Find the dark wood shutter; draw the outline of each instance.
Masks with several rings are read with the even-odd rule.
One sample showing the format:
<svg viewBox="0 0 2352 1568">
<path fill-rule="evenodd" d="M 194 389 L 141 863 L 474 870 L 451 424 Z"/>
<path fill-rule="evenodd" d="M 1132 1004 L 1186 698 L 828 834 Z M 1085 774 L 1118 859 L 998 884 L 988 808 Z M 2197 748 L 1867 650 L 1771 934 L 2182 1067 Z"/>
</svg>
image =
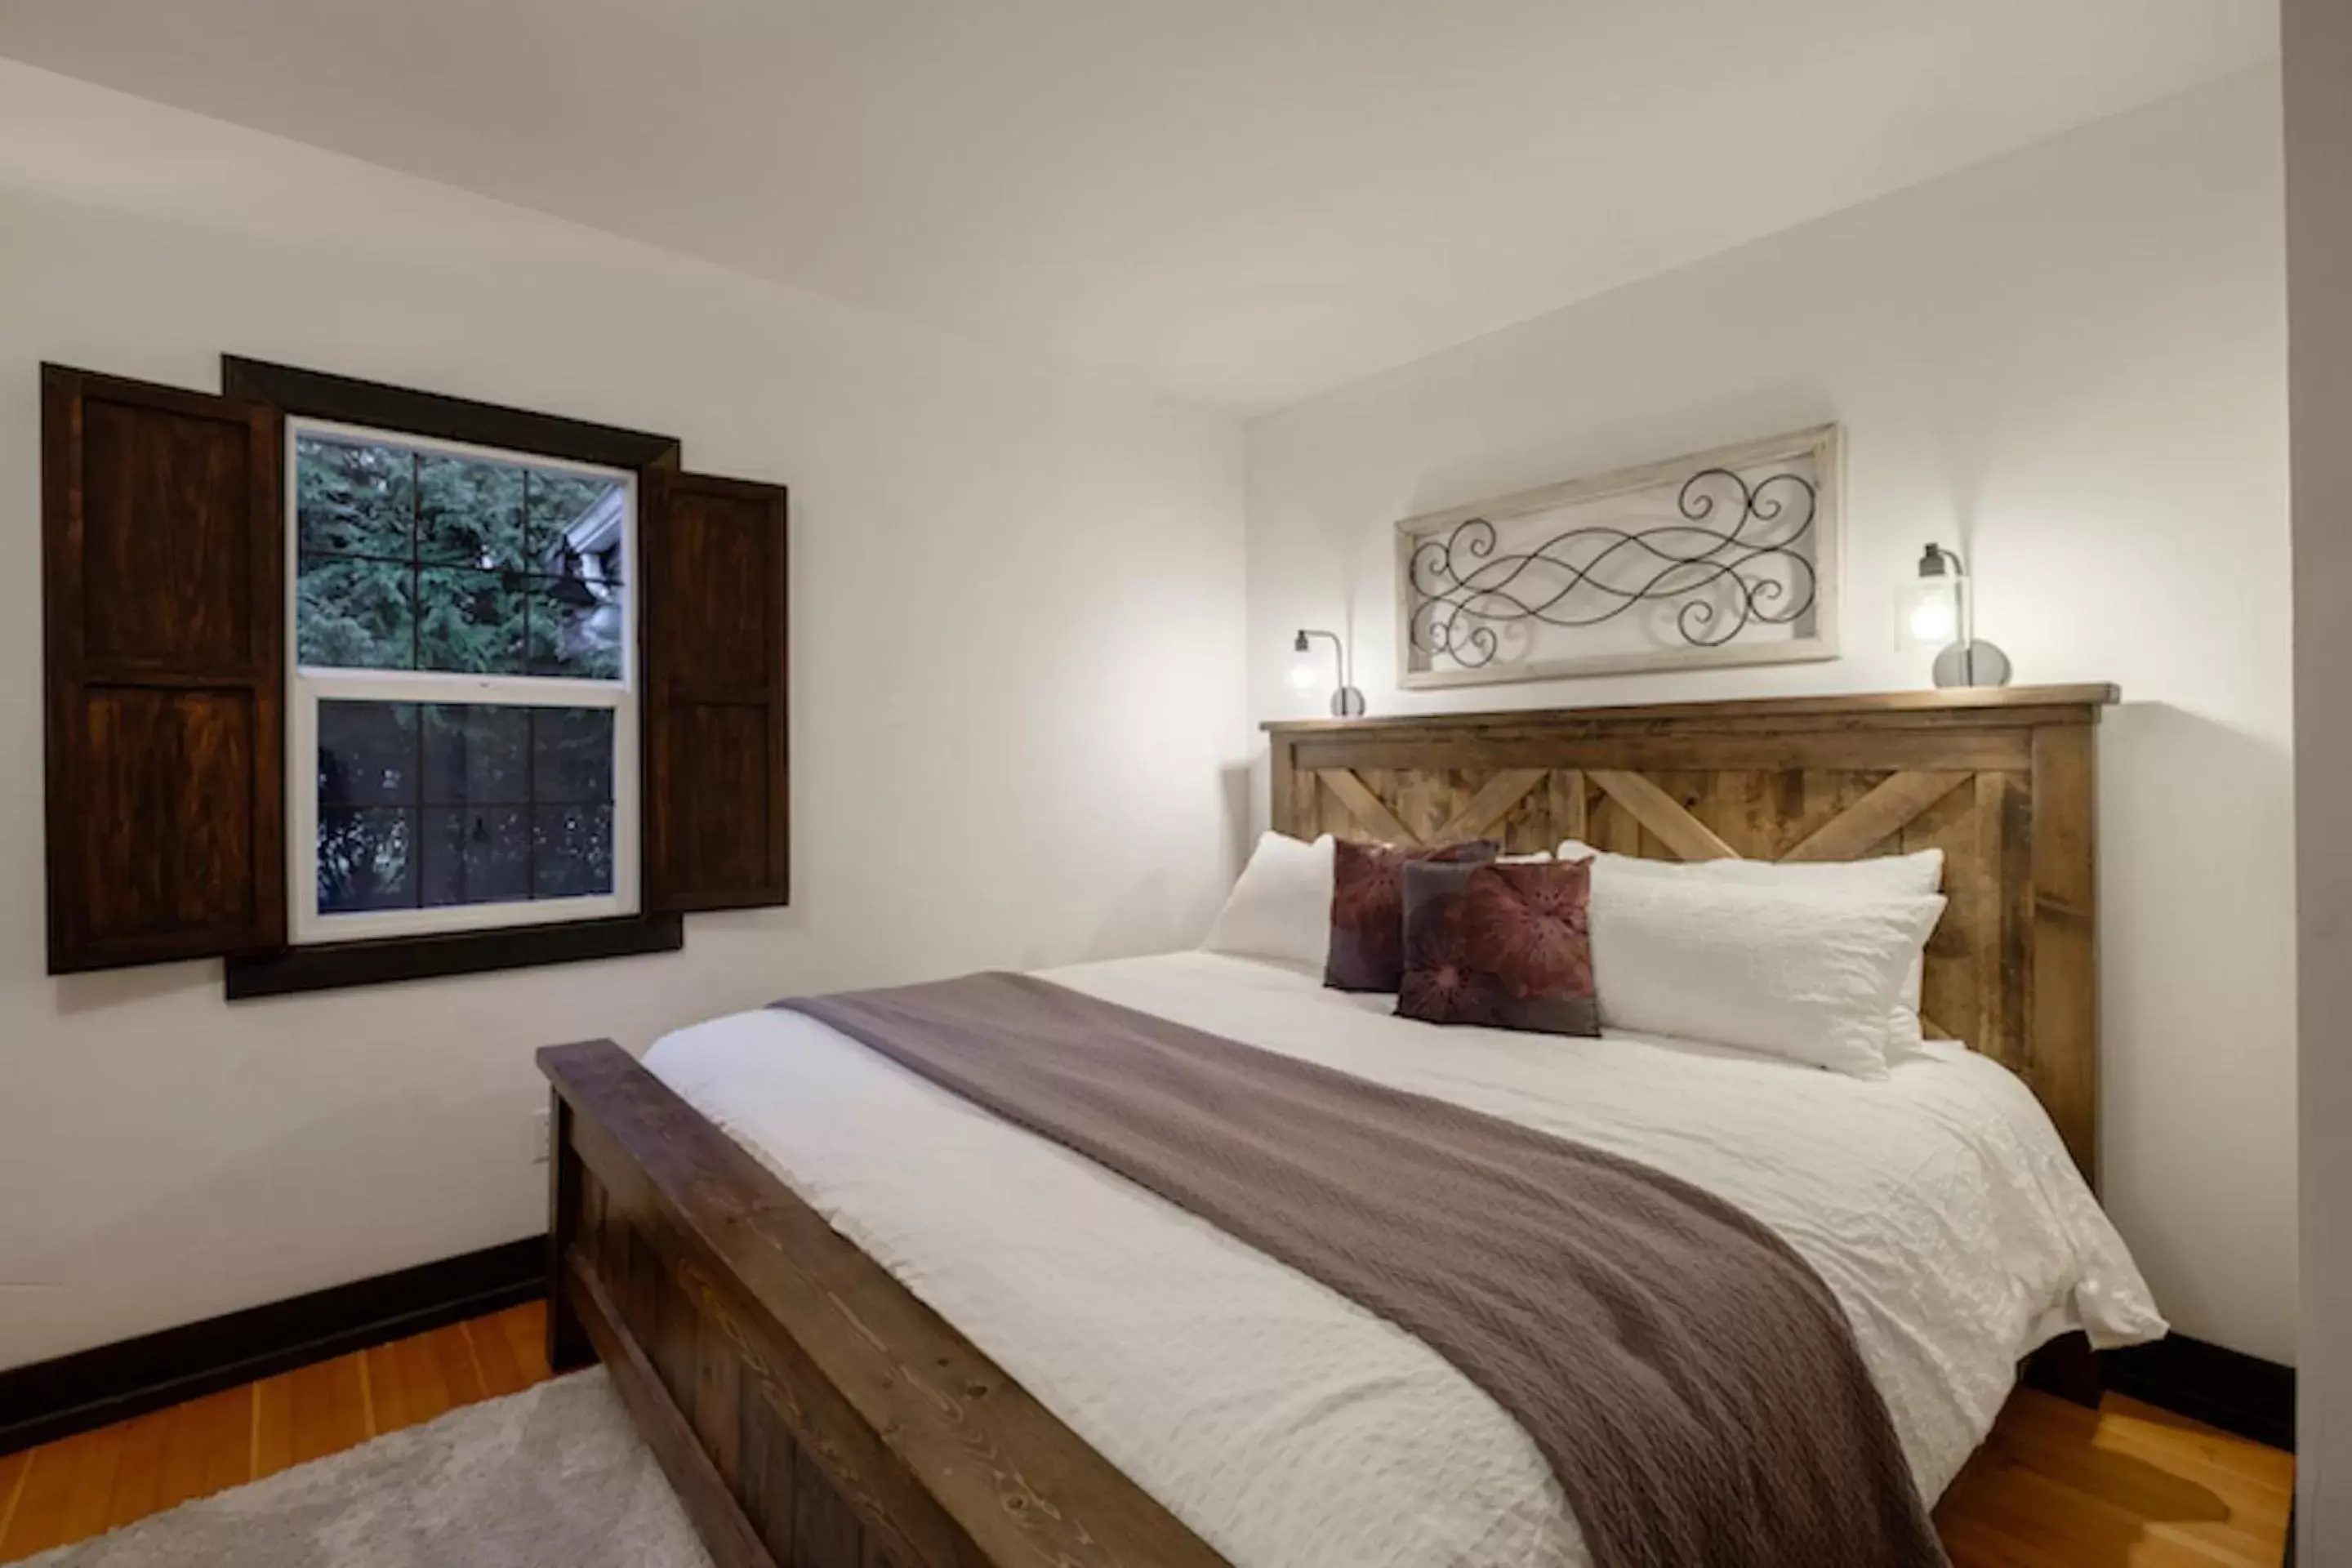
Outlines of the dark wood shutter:
<svg viewBox="0 0 2352 1568">
<path fill-rule="evenodd" d="M 782 487 L 654 468 L 644 470 L 639 552 L 643 591 L 646 889 L 649 910 L 681 912 L 788 903 L 789 743 L 787 714 L 786 490 Z"/>
<path fill-rule="evenodd" d="M 43 457 L 48 961 L 53 974 L 282 946 L 285 930 L 282 803 L 283 565 L 280 419 L 273 410 L 218 397 L 45 365 Z"/>
</svg>

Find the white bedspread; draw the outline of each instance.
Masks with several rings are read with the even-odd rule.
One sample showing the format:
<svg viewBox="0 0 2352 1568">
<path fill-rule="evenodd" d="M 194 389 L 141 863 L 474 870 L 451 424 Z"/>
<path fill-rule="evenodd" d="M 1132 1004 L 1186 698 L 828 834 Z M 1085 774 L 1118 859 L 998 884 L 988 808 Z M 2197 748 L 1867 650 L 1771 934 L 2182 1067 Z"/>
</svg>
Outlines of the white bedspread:
<svg viewBox="0 0 2352 1568">
<path fill-rule="evenodd" d="M 992 1118 L 811 1019 L 771 1011 L 725 1017 L 663 1038 L 646 1064 L 1239 1568 L 1565 1568 L 1586 1561 L 1579 1531 L 1544 1460 L 1516 1422 L 1426 1346 L 1346 1300 L 1086 1160 Z M 1048 978 L 1102 998 L 1620 1152 L 1710 1189 L 1778 1231 L 1822 1274 L 1845 1309 L 1927 1498 L 1937 1497 L 1992 1425 L 2021 1354 L 2053 1333 L 2079 1325 L 2103 1345 L 2152 1337 L 2163 1329 L 2142 1280 L 2029 1090 L 1998 1065 L 1947 1046 L 1874 1083 L 1733 1051 L 1615 1035 L 1597 1041 L 1430 1026 L 1388 1016 L 1391 999 L 1327 992 L 1312 977 L 1244 960 L 1188 952 L 1050 972 Z"/>
</svg>

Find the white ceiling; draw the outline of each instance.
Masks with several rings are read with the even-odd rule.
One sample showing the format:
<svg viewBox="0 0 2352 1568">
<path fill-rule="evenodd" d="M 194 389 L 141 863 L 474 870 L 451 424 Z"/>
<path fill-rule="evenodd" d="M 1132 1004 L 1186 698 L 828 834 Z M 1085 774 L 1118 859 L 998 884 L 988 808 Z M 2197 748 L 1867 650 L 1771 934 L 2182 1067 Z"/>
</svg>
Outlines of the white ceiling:
<svg viewBox="0 0 2352 1568">
<path fill-rule="evenodd" d="M 2277 5 L 2262 0 L 0 0 L 0 54 L 573 218 L 751 271 L 1244 414 L 1271 409 L 1590 295 L 2273 57 Z"/>
</svg>

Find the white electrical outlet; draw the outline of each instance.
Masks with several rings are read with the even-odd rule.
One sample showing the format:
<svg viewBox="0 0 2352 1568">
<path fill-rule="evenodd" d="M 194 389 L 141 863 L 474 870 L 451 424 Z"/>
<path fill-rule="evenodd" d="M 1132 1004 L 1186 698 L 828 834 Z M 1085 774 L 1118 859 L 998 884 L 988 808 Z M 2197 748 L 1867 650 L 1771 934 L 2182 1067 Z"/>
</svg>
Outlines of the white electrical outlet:
<svg viewBox="0 0 2352 1568">
<path fill-rule="evenodd" d="M 533 1163 L 543 1164 L 550 1161 L 551 1151 L 551 1113 L 547 1109 L 539 1109 L 532 1113 L 530 1133 L 530 1157 Z"/>
</svg>

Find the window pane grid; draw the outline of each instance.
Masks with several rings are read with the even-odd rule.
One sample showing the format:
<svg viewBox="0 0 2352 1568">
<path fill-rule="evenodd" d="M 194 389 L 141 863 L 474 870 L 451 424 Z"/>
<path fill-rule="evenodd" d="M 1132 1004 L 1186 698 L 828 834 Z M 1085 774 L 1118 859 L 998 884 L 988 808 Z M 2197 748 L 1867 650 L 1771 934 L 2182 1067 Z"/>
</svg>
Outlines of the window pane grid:
<svg viewBox="0 0 2352 1568">
<path fill-rule="evenodd" d="M 319 702 L 319 910 L 327 914 L 604 896 L 614 890 L 614 721 L 611 709 L 327 700 Z"/>
<path fill-rule="evenodd" d="M 408 569 L 411 645 L 410 668 L 423 668 L 421 638 L 421 574 L 414 566 Z M 422 452 L 413 448 L 410 453 L 413 477 L 410 489 L 411 510 L 408 532 L 409 552 L 412 557 L 415 554 L 423 463 Z"/>
<path fill-rule="evenodd" d="M 419 562 L 405 557 L 309 549 L 299 550 L 300 562 L 305 567 L 347 563 L 502 576 L 551 584 L 592 584 L 618 587 L 624 580 L 616 574 L 591 579 L 572 573 L 542 571 L 506 566 L 482 566 L 456 562 Z"/>
<path fill-rule="evenodd" d="M 304 795 L 296 810 L 307 842 L 294 862 L 297 942 L 547 922 L 637 909 L 636 736 L 628 655 L 635 616 L 626 582 L 635 515 L 634 489 L 626 473 L 300 419 L 289 423 L 289 617 L 299 720 L 288 728 Z"/>
<path fill-rule="evenodd" d="M 619 679 L 625 640 L 623 480 L 463 456 L 396 442 L 297 433 L 297 661 L 310 668 L 405 668 L 491 674 L 551 674 L 578 679 Z"/>
<path fill-rule="evenodd" d="M 373 521 L 357 523 L 335 515 L 359 510 L 361 503 L 332 489 L 332 476 L 315 486 L 297 487 L 300 544 L 303 553 L 433 564 L 509 566 L 554 552 L 574 525 L 606 502 L 622 481 L 618 476 L 537 467 L 526 461 L 446 453 L 394 437 L 376 437 L 299 432 L 296 461 L 308 477 L 337 467 L 333 453 L 367 458 L 370 468 L 394 456 L 408 470 L 394 497 L 368 509 Z M 478 479 L 470 485 L 472 505 L 436 505 L 428 525 L 425 508 L 436 488 L 425 477 L 428 463 L 438 472 L 481 470 L 513 476 L 517 492 L 512 505 L 481 504 Z M 509 537 L 486 555 L 480 544 L 465 552 L 450 552 L 449 546 L 426 543 L 450 517 L 494 515 L 502 510 L 520 521 L 501 531 Z M 315 541 L 352 535 L 388 539 L 394 521 L 401 547 L 396 552 Z M 343 475 L 345 489 L 369 488 Z"/>
</svg>

